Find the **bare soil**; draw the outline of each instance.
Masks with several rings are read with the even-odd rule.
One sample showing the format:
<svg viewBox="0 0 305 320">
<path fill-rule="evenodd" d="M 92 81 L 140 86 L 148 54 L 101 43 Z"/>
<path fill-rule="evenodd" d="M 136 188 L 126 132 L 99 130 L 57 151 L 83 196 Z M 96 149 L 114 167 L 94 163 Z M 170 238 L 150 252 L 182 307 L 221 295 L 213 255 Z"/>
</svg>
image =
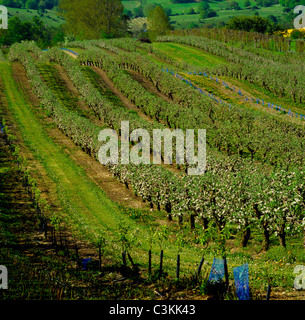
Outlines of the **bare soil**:
<svg viewBox="0 0 305 320">
<path fill-rule="evenodd" d="M 109 78 L 106 72 L 100 68 L 98 67 L 92 66 L 91 68 L 99 75 L 102 80 L 106 85 L 120 100 L 127 108 L 131 110 L 136 111 L 139 116 L 145 120 L 151 123 L 154 121 L 147 115 L 142 111 L 126 97 L 125 96 L 120 90 L 116 88 L 114 84 Z"/>
</svg>

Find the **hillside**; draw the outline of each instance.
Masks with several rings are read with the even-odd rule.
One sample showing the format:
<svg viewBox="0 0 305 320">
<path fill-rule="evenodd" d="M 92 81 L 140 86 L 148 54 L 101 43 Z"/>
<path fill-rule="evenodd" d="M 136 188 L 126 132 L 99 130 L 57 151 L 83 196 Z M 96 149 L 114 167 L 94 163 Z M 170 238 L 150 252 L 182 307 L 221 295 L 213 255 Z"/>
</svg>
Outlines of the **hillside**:
<svg viewBox="0 0 305 320">
<path fill-rule="evenodd" d="M 200 27 L 206 25 L 222 25 L 228 21 L 231 18 L 238 15 L 249 15 L 251 16 L 255 14 L 264 17 L 274 16 L 278 22 L 287 23 L 287 27 L 292 27 L 293 19 L 294 18 L 288 17 L 288 14 L 283 12 L 284 7 L 279 4 L 275 4 L 268 7 L 258 6 L 256 1 L 250 1 L 250 5 L 245 6 L 245 0 L 240 0 L 234 1 L 238 4 L 239 9 L 230 8 L 231 1 L 218 1 L 214 0 L 208 1 L 210 8 L 217 13 L 217 17 L 209 17 L 202 19 L 198 11 L 198 7 L 199 3 L 197 1 L 185 3 L 173 3 L 169 0 L 148 0 L 145 5 L 138 1 L 123 1 L 125 9 L 132 13 L 132 18 L 137 18 L 139 14 L 139 7 L 143 6 L 143 9 L 150 4 L 160 4 L 167 10 L 168 10 L 171 21 L 173 27 L 177 29 L 193 27 Z"/>
<path fill-rule="evenodd" d="M 15 16 L 16 16 L 21 19 L 19 20 L 26 21 L 32 21 L 32 20 L 34 16 L 38 16 L 46 27 L 53 27 L 57 28 L 65 22 L 64 18 L 59 16 L 56 10 L 50 10 L 46 9 L 44 13 L 38 12 L 37 10 L 31 9 L 11 8 L 10 7 L 8 11 L 9 13 L 9 19 Z"/>
<path fill-rule="evenodd" d="M 145 18 L 145 8 L 152 4 L 161 4 L 167 11 L 170 17 L 172 26 L 176 29 L 196 27 L 200 27 L 208 25 L 215 25 L 213 26 L 223 25 L 231 18 L 238 15 L 259 15 L 262 17 L 268 17 L 273 16 L 273 19 L 284 24 L 288 28 L 292 28 L 293 19 L 291 15 L 283 12 L 284 7 L 279 4 L 272 5 L 268 7 L 257 6 L 257 2 L 252 0 L 246 8 L 244 0 L 237 0 L 236 2 L 241 10 L 229 9 L 230 1 L 220 1 L 212 0 L 208 2 L 211 9 L 217 13 L 217 16 L 213 17 L 209 17 L 202 19 L 198 11 L 198 7 L 199 3 L 197 1 L 186 3 L 173 3 L 169 0 L 148 0 L 143 4 L 139 1 L 122 1 L 125 8 L 125 12 L 131 17 L 131 28 L 136 30 L 144 24 L 136 18 Z M 17 16 L 23 21 L 32 19 L 34 15 L 39 15 L 45 25 L 57 27 L 63 23 L 64 19 L 58 16 L 56 8 L 52 9 L 45 9 L 38 11 L 34 9 L 26 9 L 9 7 L 9 11 L 10 17 Z M 0 0 L 0 4 L 6 2 Z M 132 20 L 136 19 L 134 23 Z"/>
</svg>

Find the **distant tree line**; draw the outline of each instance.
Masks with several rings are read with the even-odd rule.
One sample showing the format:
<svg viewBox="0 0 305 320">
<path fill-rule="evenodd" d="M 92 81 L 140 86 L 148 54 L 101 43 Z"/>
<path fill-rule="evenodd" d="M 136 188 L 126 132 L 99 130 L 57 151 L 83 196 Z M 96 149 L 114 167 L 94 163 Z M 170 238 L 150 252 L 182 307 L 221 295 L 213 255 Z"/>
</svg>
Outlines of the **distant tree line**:
<svg viewBox="0 0 305 320">
<path fill-rule="evenodd" d="M 46 27 L 38 16 L 33 17 L 32 21 L 21 21 L 21 19 L 15 16 L 9 20 L 9 28 L 6 30 L 0 29 L 0 46 L 8 46 L 14 44 L 12 43 L 20 42 L 24 40 L 31 40 L 36 41 L 38 46 L 42 48 L 53 45 L 60 41 L 64 41 L 64 34 L 61 28 L 56 28 L 52 27 L 48 28 Z"/>
<path fill-rule="evenodd" d="M 266 33 L 272 34 L 276 31 L 282 30 L 282 27 L 277 24 L 271 20 L 270 19 L 257 16 L 253 15 L 255 16 L 236 16 L 230 19 L 228 23 L 226 24 L 226 28 L 234 30 L 239 30 L 251 32 Z"/>
<path fill-rule="evenodd" d="M 23 8 L 35 10 L 41 10 L 43 11 L 47 9 L 51 10 L 52 9 L 56 6 L 58 6 L 59 0 L 0 0 L 0 4 L 1 4 L 8 7 L 17 8 Z"/>
<path fill-rule="evenodd" d="M 279 2 L 282 6 L 292 9 L 296 7 L 298 5 L 305 5 L 305 0 L 279 0 Z"/>
</svg>

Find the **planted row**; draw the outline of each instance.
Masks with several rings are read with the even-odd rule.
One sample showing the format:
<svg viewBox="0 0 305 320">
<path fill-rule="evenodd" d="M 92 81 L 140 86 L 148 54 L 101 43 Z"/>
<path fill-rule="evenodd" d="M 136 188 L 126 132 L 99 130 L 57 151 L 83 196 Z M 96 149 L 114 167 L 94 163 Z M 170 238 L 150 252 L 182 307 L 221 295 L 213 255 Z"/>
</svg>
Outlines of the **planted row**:
<svg viewBox="0 0 305 320">
<path fill-rule="evenodd" d="M 79 58 L 82 64 L 93 64 L 101 67 L 108 72 L 118 88 L 142 109 L 146 102 L 154 114 L 155 118 L 165 120 L 170 128 L 207 128 L 207 144 L 211 147 L 230 155 L 237 154 L 243 157 L 248 157 L 283 168 L 304 165 L 304 145 L 305 131 L 303 126 L 291 123 L 277 119 L 271 115 L 233 107 L 229 109 L 218 105 L 206 97 L 169 74 L 162 72 L 158 66 L 139 54 L 124 52 L 118 53 L 116 57 L 111 57 L 101 50 L 90 49 L 83 53 Z M 152 82 L 158 90 L 172 99 L 174 103 L 166 103 L 156 96 L 150 100 L 150 95 L 132 79 L 115 67 L 115 63 L 124 68 L 136 70 Z M 140 91 L 147 101 L 137 101 Z"/>
<path fill-rule="evenodd" d="M 270 56 L 266 58 L 243 49 L 232 46 L 228 46 L 221 42 L 194 36 L 184 37 L 172 36 L 159 37 L 158 41 L 165 42 L 174 42 L 189 45 L 203 50 L 217 56 L 224 58 L 232 64 L 228 65 L 221 65 L 213 69 L 213 74 L 220 75 L 229 76 L 244 80 L 257 84 L 281 97 L 288 96 L 292 98 L 294 102 L 299 101 L 301 104 L 304 99 L 304 92 L 303 88 L 304 78 L 304 68 L 301 64 L 289 63 L 283 64 L 278 61 L 274 61 Z"/>
</svg>

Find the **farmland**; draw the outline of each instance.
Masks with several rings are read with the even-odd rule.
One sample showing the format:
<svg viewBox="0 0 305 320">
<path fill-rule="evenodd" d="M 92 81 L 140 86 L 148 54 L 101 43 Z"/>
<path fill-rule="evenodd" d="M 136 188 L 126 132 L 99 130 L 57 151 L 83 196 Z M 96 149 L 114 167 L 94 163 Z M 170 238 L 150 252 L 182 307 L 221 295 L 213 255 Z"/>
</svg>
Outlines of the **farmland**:
<svg viewBox="0 0 305 320">
<path fill-rule="evenodd" d="M 210 8 L 216 12 L 218 16 L 212 17 L 208 17 L 204 19 L 200 18 L 198 7 L 199 2 L 181 3 L 173 3 L 169 0 L 149 1 L 151 0 L 141 3 L 141 1 L 122 1 L 125 9 L 126 10 L 131 13 L 130 27 L 132 31 L 136 31 L 140 28 L 143 29 L 143 23 L 146 23 L 146 16 L 140 17 L 135 17 L 134 14 L 135 10 L 141 6 L 144 7 L 151 4 L 160 4 L 163 8 L 171 10 L 170 17 L 171 24 L 174 29 L 182 29 L 200 27 L 209 25 L 216 26 L 223 25 L 226 23 L 233 17 L 241 15 L 252 16 L 256 14 L 264 18 L 271 16 L 274 16 L 278 22 L 285 22 L 287 28 L 292 28 L 292 18 L 287 19 L 288 14 L 283 12 L 284 7 L 279 4 L 272 5 L 268 7 L 257 6 L 256 1 L 250 1 L 250 6 L 245 8 L 244 1 L 240 0 L 236 1 L 238 3 L 240 10 L 227 9 L 228 1 L 209 1 Z M 65 19 L 61 15 L 57 7 L 50 10 L 47 9 L 43 12 L 33 9 L 17 8 L 9 7 L 9 20 L 13 17 L 17 17 L 21 19 L 21 21 L 31 21 L 34 16 L 38 16 L 47 28 L 52 27 L 59 28 L 65 23 Z M 190 13 L 191 9 L 195 10 Z"/>
<path fill-rule="evenodd" d="M 67 49 L 56 47 L 43 51 L 32 42 L 14 44 L 7 53 L 0 55 L 0 107 L 1 141 L 0 163 L 1 185 L 0 200 L 7 205 L 0 209 L 0 221 L 3 225 L 0 242 L 7 244 L 0 249 L 0 264 L 7 264 L 10 271 L 17 258 L 19 269 L 29 270 L 32 263 L 36 271 L 29 276 L 50 289 L 41 291 L 38 284 L 33 294 L 29 279 L 21 292 L 17 274 L 11 290 L 0 292 L 1 298 L 96 299 L 235 299 L 233 268 L 248 263 L 251 299 L 264 299 L 269 284 L 272 288 L 271 299 L 303 299 L 303 292 L 294 290 L 294 266 L 304 264 L 304 218 L 305 206 L 304 183 L 305 136 L 304 71 L 302 45 L 294 53 L 282 41 L 266 48 L 245 44 L 228 43 L 205 36 L 176 34 L 172 33 L 150 44 L 131 39 L 119 39 L 70 42 Z M 187 175 L 192 165 L 176 163 L 177 147 L 174 142 L 173 164 L 166 163 L 163 149 L 161 164 L 101 164 L 97 158 L 102 144 L 98 137 L 101 130 L 110 128 L 116 131 L 122 144 L 121 121 L 129 121 L 130 131 L 141 128 L 152 134 L 154 129 L 196 129 L 206 129 L 207 159 L 206 173 L 199 176 Z M 228 291 L 212 290 L 207 282 L 214 257 L 225 257 L 228 267 Z M 7 221 L 14 220 L 10 202 L 27 223 L 23 232 L 18 218 L 12 229 Z M 82 259 L 91 259 L 87 272 L 83 270 Z M 43 273 L 40 267 L 47 261 L 53 261 Z M 51 280 L 54 274 L 61 279 L 55 286 Z M 37 259 L 37 252 L 43 252 L 44 259 Z M 179 274 L 176 267 L 178 254 L 180 258 Z M 200 273 L 197 268 L 203 260 Z M 27 206 L 23 213 L 22 202 Z M 11 194 L 19 194 L 15 200 Z"/>
<path fill-rule="evenodd" d="M 278 21 L 285 21 L 286 15 L 283 11 L 283 6 L 276 4 L 269 7 L 259 7 L 255 1 L 250 2 L 251 6 L 245 8 L 244 1 L 235 1 L 238 3 L 240 10 L 229 10 L 225 7 L 231 2 L 225 1 L 209 1 L 210 8 L 216 12 L 218 16 L 201 19 L 198 10 L 198 2 L 180 3 L 173 3 L 168 0 L 162 0 L 158 1 L 146 1 L 147 6 L 149 4 L 157 3 L 161 5 L 166 9 L 171 9 L 170 21 L 174 29 L 182 29 L 189 28 L 193 25 L 200 27 L 208 25 L 212 25 L 216 26 L 222 24 L 227 23 L 232 17 L 241 15 L 252 16 L 255 14 L 265 18 L 271 15 L 275 16 Z M 125 9 L 132 12 L 142 4 L 138 1 L 123 1 Z M 131 22 L 132 25 L 134 19 L 136 24 L 139 18 L 134 18 Z M 192 13 L 189 12 L 193 9 Z"/>
</svg>

